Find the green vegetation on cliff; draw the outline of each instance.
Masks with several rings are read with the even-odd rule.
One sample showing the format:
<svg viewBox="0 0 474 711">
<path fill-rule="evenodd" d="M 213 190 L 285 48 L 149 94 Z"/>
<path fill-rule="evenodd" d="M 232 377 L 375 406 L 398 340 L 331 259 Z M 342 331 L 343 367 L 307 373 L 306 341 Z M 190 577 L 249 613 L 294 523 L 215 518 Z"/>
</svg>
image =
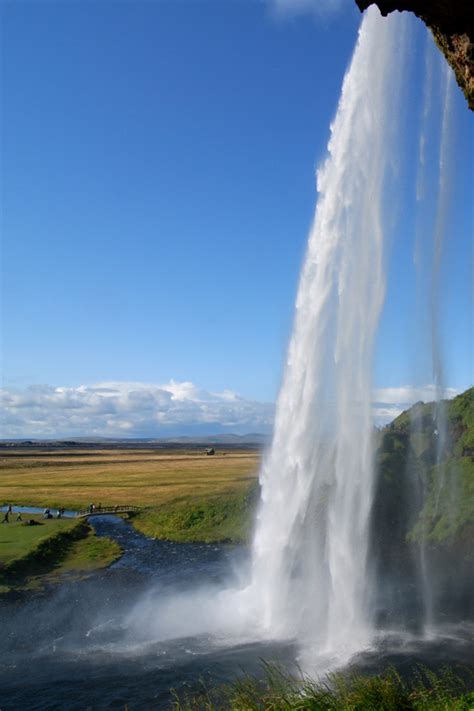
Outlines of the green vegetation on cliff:
<svg viewBox="0 0 474 711">
<path fill-rule="evenodd" d="M 397 417 L 391 425 L 383 431 L 377 457 L 381 480 L 395 498 L 399 498 L 403 493 L 400 483 L 408 468 L 417 477 L 424 503 L 408 535 L 410 540 L 416 541 L 423 537 L 432 543 L 447 546 L 465 541 L 474 534 L 474 387 L 453 399 L 439 403 L 417 404 Z"/>
<path fill-rule="evenodd" d="M 461 614 L 469 618 L 474 614 L 474 600 L 471 593 L 474 588 L 474 462 L 472 445 L 474 412 L 474 388 L 452 399 L 438 403 L 418 403 L 398 417 L 378 434 L 379 439 L 376 454 L 376 476 L 370 526 L 370 546 L 369 557 L 375 578 L 379 581 L 378 620 L 404 620 L 406 624 L 413 625 L 423 616 L 424 585 L 430 584 L 432 614 Z"/>
</svg>

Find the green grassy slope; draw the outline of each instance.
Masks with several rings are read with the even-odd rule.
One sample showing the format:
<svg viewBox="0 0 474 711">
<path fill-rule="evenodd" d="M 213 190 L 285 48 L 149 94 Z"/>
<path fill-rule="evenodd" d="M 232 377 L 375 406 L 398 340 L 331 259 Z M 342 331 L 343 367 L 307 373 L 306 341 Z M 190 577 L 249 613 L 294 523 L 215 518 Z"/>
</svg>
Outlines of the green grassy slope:
<svg viewBox="0 0 474 711">
<path fill-rule="evenodd" d="M 17 588 L 29 587 L 58 579 L 63 573 L 82 572 L 88 571 L 108 565 L 121 555 L 120 546 L 109 538 L 97 538 L 90 527 L 84 520 L 64 519 L 43 520 L 39 515 L 29 514 L 27 518 L 37 521 L 39 525 L 29 525 L 25 522 L 15 522 L 0 526 L 0 588 L 4 592 Z"/>
<path fill-rule="evenodd" d="M 474 387 L 453 399 L 442 403 L 438 414 L 434 403 L 419 403 L 399 416 L 382 434 L 382 439 L 378 454 L 379 472 L 388 484 L 397 480 L 404 468 L 411 466 L 417 470 L 421 484 L 426 487 L 425 504 L 408 536 L 414 541 L 423 535 L 433 543 L 444 545 L 463 539 L 474 532 Z M 439 441 L 443 428 L 436 423 L 440 420 L 446 422 L 446 449 L 439 457 Z"/>
<path fill-rule="evenodd" d="M 188 496 L 168 502 L 159 507 L 144 510 L 132 518 L 133 525 L 141 532 L 149 537 L 185 542 L 221 542 L 240 543 L 247 542 L 251 533 L 254 513 L 258 497 L 258 485 L 254 483 L 243 489 L 204 496 Z"/>
<path fill-rule="evenodd" d="M 16 522 L 16 514 L 12 514 L 9 523 L 0 525 L 0 569 L 6 566 L 10 566 L 27 555 L 39 546 L 44 544 L 50 539 L 55 537 L 60 533 L 70 533 L 78 527 L 78 522 L 73 519 L 58 519 L 43 520 L 41 516 L 29 514 L 23 515 L 23 519 L 34 519 L 39 525 L 30 526 L 25 522 Z"/>
<path fill-rule="evenodd" d="M 413 626 L 426 613 L 424 587 L 429 579 L 432 607 L 439 614 L 471 617 L 474 612 L 474 599 L 471 592 L 474 588 L 474 454 L 472 447 L 474 412 L 474 388 L 440 405 L 419 403 L 403 413 L 379 433 L 375 462 L 377 471 L 370 525 L 371 529 L 369 558 L 375 579 L 379 581 L 378 615 L 381 621 L 387 617 Z"/>
</svg>

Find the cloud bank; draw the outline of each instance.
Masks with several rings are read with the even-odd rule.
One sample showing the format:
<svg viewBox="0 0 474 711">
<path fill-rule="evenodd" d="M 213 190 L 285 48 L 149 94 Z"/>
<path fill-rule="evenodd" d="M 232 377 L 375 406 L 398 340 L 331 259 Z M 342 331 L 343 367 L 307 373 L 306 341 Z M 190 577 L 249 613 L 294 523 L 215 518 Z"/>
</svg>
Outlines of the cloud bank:
<svg viewBox="0 0 474 711">
<path fill-rule="evenodd" d="M 228 433 L 245 434 L 251 432 L 270 433 L 273 424 L 274 404 L 247 399 L 230 390 L 212 392 L 199 388 L 191 382 L 172 381 L 164 385 L 130 382 L 109 382 L 73 387 L 57 387 L 46 385 L 35 385 L 24 389 L 6 388 L 0 390 L 2 417 L 1 437 L 8 438 L 114 437 L 165 437 L 169 436 Z M 374 391 L 373 408 L 375 423 L 380 426 L 387 423 L 418 400 L 431 401 L 436 397 L 435 386 L 429 385 L 421 388 L 405 387 L 378 389 Z M 458 391 L 448 387 L 443 397 L 452 398 Z"/>
<path fill-rule="evenodd" d="M 273 421 L 273 405 L 246 399 L 231 391 L 214 393 L 196 387 L 193 383 L 171 381 L 164 385 L 127 382 L 109 382 L 73 387 L 55 387 L 47 385 L 37 385 L 22 389 L 6 388 L 0 391 L 2 410 L 2 437 L 59 437 L 82 436 L 117 437 L 156 437 L 188 434 L 230 432 L 245 433 L 254 431 L 269 432 Z"/>
</svg>

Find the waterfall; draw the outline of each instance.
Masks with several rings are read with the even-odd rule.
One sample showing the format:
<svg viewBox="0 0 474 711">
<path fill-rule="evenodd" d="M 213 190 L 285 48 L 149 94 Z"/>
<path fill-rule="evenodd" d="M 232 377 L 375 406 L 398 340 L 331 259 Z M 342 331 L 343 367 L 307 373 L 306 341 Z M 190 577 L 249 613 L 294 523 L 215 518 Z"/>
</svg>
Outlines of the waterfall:
<svg viewBox="0 0 474 711">
<path fill-rule="evenodd" d="M 346 662 L 353 654 L 376 643 L 380 635 L 421 634 L 426 638 L 438 636 L 448 620 L 456 622 L 468 607 L 465 600 L 471 579 L 466 558 L 449 555 L 449 546 L 433 545 L 433 526 L 443 515 L 453 528 L 459 516 L 463 477 L 461 462 L 453 460 L 447 411 L 443 348 L 442 278 L 448 230 L 453 240 L 451 206 L 454 183 L 454 98 L 452 73 L 426 33 L 425 78 L 418 79 L 424 90 L 406 104 L 401 99 L 406 67 L 411 60 L 408 36 L 412 20 L 395 12 L 384 19 L 374 7 L 364 14 L 355 51 L 344 81 L 325 159 L 317 171 L 317 204 L 297 294 L 293 331 L 277 406 L 272 444 L 264 459 L 260 475 L 261 497 L 252 552 L 252 574 L 246 597 L 261 633 L 270 638 L 295 639 L 312 661 L 315 652 L 326 668 Z M 403 267 L 416 270 L 417 289 L 404 308 L 413 306 L 413 337 L 403 343 L 409 362 L 423 364 L 414 382 L 431 382 L 436 402 L 432 408 L 412 408 L 407 432 L 401 424 L 374 439 L 372 411 L 372 376 L 375 340 L 386 288 L 385 262 L 397 218 L 403 231 L 402 252 L 414 237 L 414 262 Z M 396 456 L 388 462 L 398 471 L 375 467 L 374 442 L 386 458 L 391 445 L 404 453 L 395 466 Z M 410 125 L 410 140 L 402 140 L 405 116 Z M 404 149 L 409 165 L 402 163 Z"/>
<path fill-rule="evenodd" d="M 406 20 L 397 13 L 384 19 L 374 7 L 363 18 L 355 51 L 344 81 L 337 112 L 332 125 L 327 157 L 317 172 L 317 205 L 297 294 L 295 319 L 284 376 L 277 404 L 273 442 L 261 468 L 261 503 L 254 539 L 252 593 L 261 610 L 260 623 L 272 636 L 291 637 L 312 643 L 327 654 L 348 655 L 370 642 L 372 626 L 367 604 L 368 521 L 371 507 L 374 473 L 372 454 L 371 376 L 374 340 L 385 291 L 384 252 L 384 207 L 387 179 L 393 164 L 396 126 L 393 117 L 399 92 Z"/>
</svg>

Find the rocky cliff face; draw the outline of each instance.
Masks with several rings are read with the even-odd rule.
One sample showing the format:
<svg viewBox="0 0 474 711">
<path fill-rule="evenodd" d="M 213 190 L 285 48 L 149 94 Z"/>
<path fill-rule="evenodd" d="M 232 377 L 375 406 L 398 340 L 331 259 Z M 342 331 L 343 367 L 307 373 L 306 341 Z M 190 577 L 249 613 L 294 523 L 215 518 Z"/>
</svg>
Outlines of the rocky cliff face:
<svg viewBox="0 0 474 711">
<path fill-rule="evenodd" d="M 401 11 L 411 11 L 423 20 L 432 33 L 436 42 L 454 71 L 458 83 L 467 99 L 470 109 L 474 111 L 474 0 L 355 0 L 361 12 L 372 4 L 376 4 L 384 16 L 396 10 Z"/>
</svg>

